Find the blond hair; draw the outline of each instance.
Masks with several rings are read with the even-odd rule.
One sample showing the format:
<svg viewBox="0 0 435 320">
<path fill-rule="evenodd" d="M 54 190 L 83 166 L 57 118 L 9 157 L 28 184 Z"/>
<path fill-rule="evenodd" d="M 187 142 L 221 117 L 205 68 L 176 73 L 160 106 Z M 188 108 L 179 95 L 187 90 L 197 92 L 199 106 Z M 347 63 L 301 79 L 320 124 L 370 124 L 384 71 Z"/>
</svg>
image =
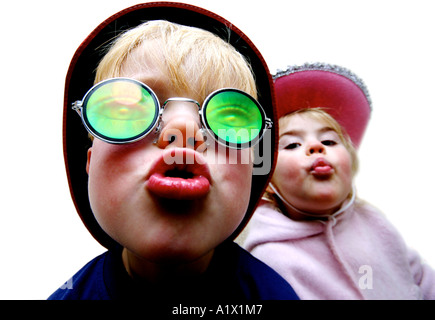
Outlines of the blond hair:
<svg viewBox="0 0 435 320">
<path fill-rule="evenodd" d="M 172 86 L 177 92 L 188 91 L 193 92 L 200 102 L 211 92 L 224 87 L 231 87 L 240 89 L 257 98 L 257 91 L 252 70 L 245 58 L 228 43 L 212 33 L 198 28 L 185 26 L 161 20 L 156 20 L 144 23 L 120 35 L 114 42 L 98 66 L 95 81 L 97 83 L 106 79 L 120 76 L 123 63 L 132 51 L 145 43 L 151 45 L 152 50 L 141 53 L 169 78 Z"/>
</svg>

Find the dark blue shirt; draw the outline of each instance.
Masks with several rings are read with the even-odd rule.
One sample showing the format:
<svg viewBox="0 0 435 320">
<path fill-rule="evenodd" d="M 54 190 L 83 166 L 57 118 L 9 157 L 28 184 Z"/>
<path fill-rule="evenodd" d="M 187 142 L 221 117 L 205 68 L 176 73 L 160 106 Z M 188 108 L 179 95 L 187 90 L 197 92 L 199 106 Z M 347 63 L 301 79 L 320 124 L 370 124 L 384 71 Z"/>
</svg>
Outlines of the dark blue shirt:
<svg viewBox="0 0 435 320">
<path fill-rule="evenodd" d="M 107 251 L 89 262 L 68 281 L 47 299 L 52 300 L 110 300 L 114 299 L 121 300 L 126 299 L 131 300 L 140 299 L 157 300 L 162 299 L 175 301 L 205 301 L 240 300 L 295 300 L 299 299 L 290 285 L 279 275 L 275 271 L 233 242 L 227 242 L 217 247 L 209 267 L 204 274 L 179 279 L 159 285 L 133 280 L 126 271 L 123 265 L 121 256 L 122 248 Z"/>
</svg>

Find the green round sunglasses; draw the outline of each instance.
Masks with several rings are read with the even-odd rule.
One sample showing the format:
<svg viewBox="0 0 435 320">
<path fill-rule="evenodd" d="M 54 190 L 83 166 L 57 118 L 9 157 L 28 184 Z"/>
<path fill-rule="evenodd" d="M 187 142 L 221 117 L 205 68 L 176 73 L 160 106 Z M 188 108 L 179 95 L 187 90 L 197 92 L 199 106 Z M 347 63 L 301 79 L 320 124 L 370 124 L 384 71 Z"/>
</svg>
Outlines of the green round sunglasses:
<svg viewBox="0 0 435 320">
<path fill-rule="evenodd" d="M 171 101 L 180 101 L 191 102 L 197 105 L 203 129 L 219 143 L 231 148 L 242 149 L 251 147 L 261 140 L 266 129 L 271 128 L 273 123 L 266 115 L 258 101 L 243 91 L 232 88 L 226 88 L 215 91 L 208 95 L 201 106 L 198 102 L 192 99 L 176 97 L 168 99 L 161 107 L 156 95 L 148 86 L 141 82 L 130 78 L 111 78 L 98 83 L 87 92 L 81 101 L 74 102 L 72 108 L 78 112 L 87 131 L 95 137 L 108 143 L 121 144 L 133 142 L 143 138 L 155 129 L 158 131 L 164 109 L 167 103 Z"/>
</svg>

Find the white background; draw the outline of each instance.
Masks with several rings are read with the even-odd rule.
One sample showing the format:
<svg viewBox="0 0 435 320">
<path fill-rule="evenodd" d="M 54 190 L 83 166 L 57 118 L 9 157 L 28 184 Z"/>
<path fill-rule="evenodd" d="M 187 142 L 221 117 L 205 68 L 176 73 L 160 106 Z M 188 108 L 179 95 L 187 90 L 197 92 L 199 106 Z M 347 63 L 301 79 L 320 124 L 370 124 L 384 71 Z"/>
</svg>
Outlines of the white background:
<svg viewBox="0 0 435 320">
<path fill-rule="evenodd" d="M 242 30 L 259 48 L 273 72 L 290 64 L 321 61 L 341 65 L 353 71 L 365 81 L 371 94 L 374 108 L 371 121 L 359 152 L 361 165 L 356 184 L 359 195 L 381 209 L 399 230 L 410 246 L 416 248 L 429 263 L 435 266 L 435 252 L 432 248 L 435 240 L 435 209 L 432 201 L 435 197 L 434 92 L 435 56 L 434 39 L 435 23 L 431 1 L 372 0 L 358 1 L 320 0 L 250 1 L 238 0 L 189 1 L 220 14 Z M 84 38 L 102 21 L 118 11 L 137 2 L 133 1 L 111 0 L 39 1 L 21 0 L 1 3 L 0 98 L 1 139 L 0 174 L 0 299 L 45 299 L 83 265 L 104 250 L 87 232 L 76 214 L 69 194 L 62 155 L 62 110 L 65 75 L 72 55 Z"/>
</svg>

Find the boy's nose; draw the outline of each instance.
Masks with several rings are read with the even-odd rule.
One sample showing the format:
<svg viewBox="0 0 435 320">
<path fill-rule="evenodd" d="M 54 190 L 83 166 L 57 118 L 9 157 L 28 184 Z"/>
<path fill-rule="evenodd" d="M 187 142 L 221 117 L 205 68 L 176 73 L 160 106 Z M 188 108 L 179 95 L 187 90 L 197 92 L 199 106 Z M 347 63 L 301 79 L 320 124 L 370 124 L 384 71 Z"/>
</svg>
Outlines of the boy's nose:
<svg viewBox="0 0 435 320">
<path fill-rule="evenodd" d="M 323 145 L 320 141 L 316 141 L 307 145 L 307 147 L 306 151 L 307 155 L 320 154 L 324 154 L 326 150 L 325 149 Z"/>
<path fill-rule="evenodd" d="M 200 128 L 198 110 L 196 105 L 183 102 L 171 102 L 170 106 L 165 107 L 163 115 L 161 132 L 157 142 L 158 146 L 163 149 L 169 146 L 173 147 L 190 148 L 197 150 L 202 146 L 205 140 Z"/>
</svg>

